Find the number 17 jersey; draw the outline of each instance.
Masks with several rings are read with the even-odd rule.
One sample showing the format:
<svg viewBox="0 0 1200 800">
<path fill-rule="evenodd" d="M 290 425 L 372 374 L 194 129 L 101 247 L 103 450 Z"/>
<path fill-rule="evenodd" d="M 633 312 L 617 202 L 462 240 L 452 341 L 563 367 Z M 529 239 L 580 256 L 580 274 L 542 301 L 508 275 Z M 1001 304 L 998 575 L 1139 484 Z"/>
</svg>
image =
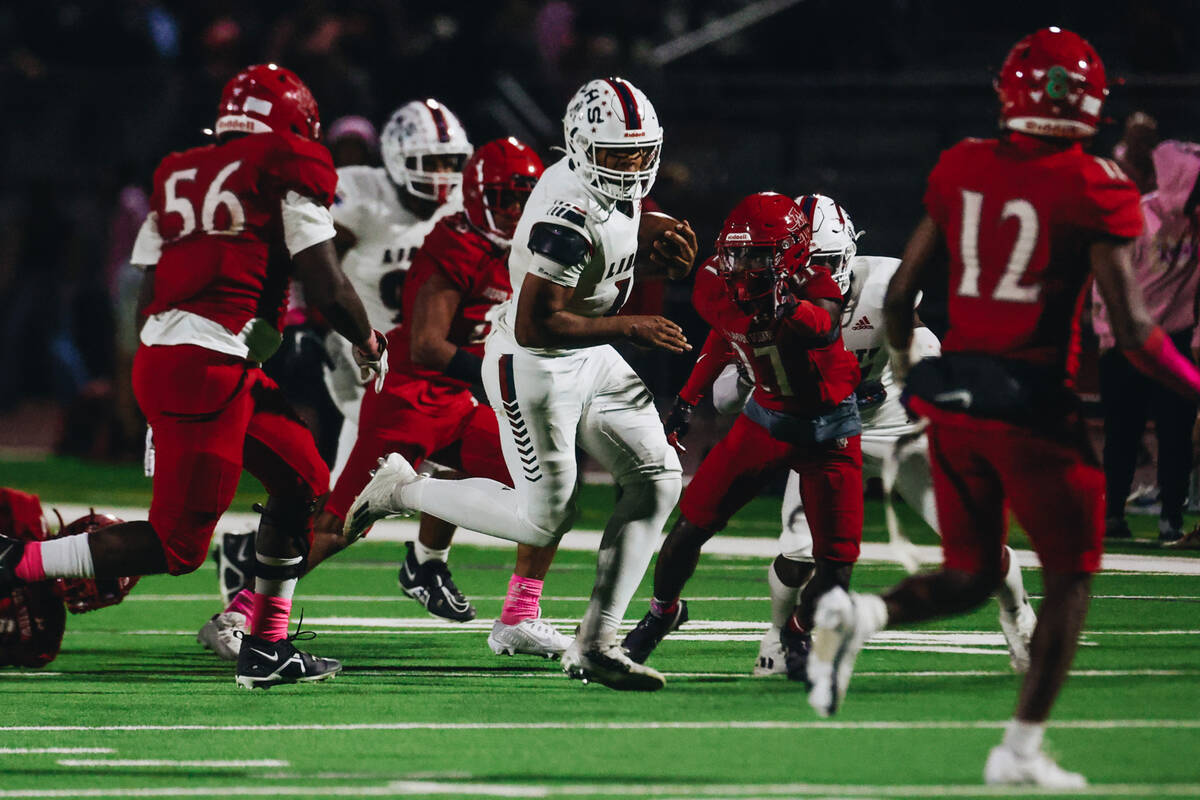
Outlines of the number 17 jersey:
<svg viewBox="0 0 1200 800">
<path fill-rule="evenodd" d="M 1090 268 L 1088 247 L 1100 237 L 1135 238 L 1141 231 L 1142 219 L 1137 189 L 1113 162 L 1086 154 L 1078 142 L 1047 141 L 1015 132 L 997 140 L 966 139 L 944 152 L 929 177 L 924 201 L 927 212 L 943 233 L 949 253 L 948 330 L 943 341 L 943 351 L 988 354 L 1063 371 L 1068 379 L 1076 372 L 1079 313 Z"/>
</svg>

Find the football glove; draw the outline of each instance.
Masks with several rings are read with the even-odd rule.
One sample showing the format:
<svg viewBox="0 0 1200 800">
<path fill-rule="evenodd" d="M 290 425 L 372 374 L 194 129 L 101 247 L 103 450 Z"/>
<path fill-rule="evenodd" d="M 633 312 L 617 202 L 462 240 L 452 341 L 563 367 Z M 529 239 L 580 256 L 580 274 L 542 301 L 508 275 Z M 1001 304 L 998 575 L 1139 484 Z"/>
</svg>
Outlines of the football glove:
<svg viewBox="0 0 1200 800">
<path fill-rule="evenodd" d="M 354 359 L 360 370 L 360 380 L 364 386 L 373 380 L 375 393 L 382 391 L 388 368 L 388 363 L 386 351 L 387 345 L 385 336 L 377 330 L 372 330 L 373 345 L 376 352 L 372 354 L 356 346 L 353 351 Z"/>
<path fill-rule="evenodd" d="M 668 443 L 680 452 L 685 452 L 686 448 L 682 445 L 681 440 L 688 432 L 690 425 L 690 419 L 694 410 L 695 406 L 687 402 L 681 397 L 677 396 L 671 409 L 668 413 L 664 423 L 664 429 L 667 435 Z"/>
<path fill-rule="evenodd" d="M 856 402 L 859 410 L 863 410 L 873 408 L 883 403 L 887 397 L 886 389 L 880 381 L 864 381 L 855 389 Z"/>
</svg>

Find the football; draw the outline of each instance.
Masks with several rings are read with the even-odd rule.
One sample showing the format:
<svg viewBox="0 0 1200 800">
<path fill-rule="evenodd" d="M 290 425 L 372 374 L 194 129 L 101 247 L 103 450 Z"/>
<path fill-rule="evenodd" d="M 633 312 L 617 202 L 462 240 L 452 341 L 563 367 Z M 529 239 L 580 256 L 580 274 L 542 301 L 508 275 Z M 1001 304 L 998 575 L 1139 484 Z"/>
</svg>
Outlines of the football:
<svg viewBox="0 0 1200 800">
<path fill-rule="evenodd" d="M 681 221 L 670 215 L 662 212 L 650 211 L 642 213 L 638 235 L 638 263 L 645 265 L 651 264 L 650 257 L 654 252 L 653 243 L 668 231 L 673 231 Z M 686 272 L 682 275 L 670 275 L 674 280 L 686 276 Z M 668 246 L 675 246 L 668 241 Z"/>
</svg>

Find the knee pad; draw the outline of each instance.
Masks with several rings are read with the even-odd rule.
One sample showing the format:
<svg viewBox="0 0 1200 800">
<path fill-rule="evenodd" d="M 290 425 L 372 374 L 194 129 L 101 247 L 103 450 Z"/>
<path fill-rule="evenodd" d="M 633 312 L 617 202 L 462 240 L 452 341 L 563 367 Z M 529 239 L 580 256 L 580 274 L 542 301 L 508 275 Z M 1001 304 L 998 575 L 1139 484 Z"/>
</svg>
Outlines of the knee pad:
<svg viewBox="0 0 1200 800">
<path fill-rule="evenodd" d="M 778 578 L 785 586 L 798 587 L 804 584 L 812 575 L 816 565 L 812 558 L 795 558 L 790 555 L 780 553 L 773 562 L 772 568 Z"/>
</svg>

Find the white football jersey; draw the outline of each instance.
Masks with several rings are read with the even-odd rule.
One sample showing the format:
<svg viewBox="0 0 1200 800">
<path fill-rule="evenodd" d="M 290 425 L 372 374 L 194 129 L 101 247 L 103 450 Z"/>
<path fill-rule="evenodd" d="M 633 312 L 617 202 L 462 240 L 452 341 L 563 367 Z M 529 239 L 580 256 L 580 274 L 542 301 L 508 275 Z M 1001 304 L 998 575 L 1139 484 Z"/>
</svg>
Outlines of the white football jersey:
<svg viewBox="0 0 1200 800">
<path fill-rule="evenodd" d="M 900 262 L 895 258 L 871 256 L 856 256 L 851 260 L 852 290 L 842 317 L 842 337 L 846 348 L 855 354 L 858 361 L 863 382 L 887 380 L 884 385 L 890 392 L 891 378 L 883 326 L 883 304 L 888 285 Z"/>
<path fill-rule="evenodd" d="M 408 270 L 413 256 L 439 219 L 462 210 L 461 193 L 456 191 L 429 219 L 420 219 L 402 204 L 396 187 L 383 168 L 352 166 L 338 169 L 338 184 L 332 211 L 335 223 L 353 233 L 358 241 L 343 256 L 341 265 L 362 301 L 371 325 L 383 333 L 395 326 L 399 312 L 399 292 L 392 280 Z"/>
<path fill-rule="evenodd" d="M 498 315 L 498 326 L 510 335 L 515 328 L 516 311 L 524 277 L 530 272 L 558 284 L 576 289 L 565 310 L 587 317 L 614 315 L 629 297 L 633 282 L 641 208 L 640 201 L 617 203 L 597 197 L 569 167 L 568 160 L 564 158 L 545 170 L 532 192 L 514 233 L 508 265 L 514 293 L 512 299 Z M 588 242 L 593 250 L 585 263 L 568 266 L 560 265 L 544 257 L 535 258 L 529 247 L 530 233 L 535 225 L 544 221 L 580 233 Z M 551 356 L 569 354 L 579 349 L 528 349 L 532 353 Z"/>
</svg>

